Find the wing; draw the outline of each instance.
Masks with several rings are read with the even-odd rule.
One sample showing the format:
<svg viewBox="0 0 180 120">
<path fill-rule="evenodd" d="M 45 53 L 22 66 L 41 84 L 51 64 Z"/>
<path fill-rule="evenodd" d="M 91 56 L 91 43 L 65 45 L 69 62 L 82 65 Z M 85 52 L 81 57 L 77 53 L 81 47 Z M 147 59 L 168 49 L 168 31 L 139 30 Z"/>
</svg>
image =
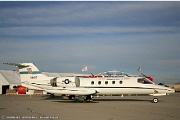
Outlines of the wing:
<svg viewBox="0 0 180 120">
<path fill-rule="evenodd" d="M 93 89 L 85 88 L 74 88 L 68 87 L 70 88 L 56 87 L 50 87 L 52 88 L 47 88 L 45 91 L 50 93 L 57 94 L 74 95 L 92 95 L 97 93 L 97 91 Z"/>
<path fill-rule="evenodd" d="M 33 83 L 25 82 L 23 83 L 27 85 L 27 86 L 36 87 L 39 89 L 43 90 L 49 93 L 55 94 L 59 94 L 63 95 L 61 94 L 68 95 L 92 95 L 98 93 L 96 90 L 88 88 L 72 87 L 55 87 L 49 86 L 46 84 L 41 83 L 37 83 L 31 82 Z"/>
</svg>

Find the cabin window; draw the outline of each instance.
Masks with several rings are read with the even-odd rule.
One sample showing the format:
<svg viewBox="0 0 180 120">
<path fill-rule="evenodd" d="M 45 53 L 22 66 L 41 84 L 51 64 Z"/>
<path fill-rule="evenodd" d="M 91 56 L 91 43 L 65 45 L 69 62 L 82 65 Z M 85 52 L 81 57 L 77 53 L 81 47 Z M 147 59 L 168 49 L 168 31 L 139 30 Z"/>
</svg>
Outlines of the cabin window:
<svg viewBox="0 0 180 120">
<path fill-rule="evenodd" d="M 119 84 L 122 84 L 124 82 L 120 81 Z"/>
<path fill-rule="evenodd" d="M 106 86 L 108 83 L 108 81 L 105 81 Z"/>
<path fill-rule="evenodd" d="M 99 86 L 101 83 L 101 81 L 98 81 Z"/>
<path fill-rule="evenodd" d="M 138 83 L 147 84 L 154 84 L 152 82 L 144 78 L 140 78 L 139 80 L 138 78 Z"/>
<path fill-rule="evenodd" d="M 112 81 L 112 84 L 115 84 L 115 81 Z"/>
<path fill-rule="evenodd" d="M 94 85 L 94 81 L 91 81 L 91 85 Z"/>
</svg>

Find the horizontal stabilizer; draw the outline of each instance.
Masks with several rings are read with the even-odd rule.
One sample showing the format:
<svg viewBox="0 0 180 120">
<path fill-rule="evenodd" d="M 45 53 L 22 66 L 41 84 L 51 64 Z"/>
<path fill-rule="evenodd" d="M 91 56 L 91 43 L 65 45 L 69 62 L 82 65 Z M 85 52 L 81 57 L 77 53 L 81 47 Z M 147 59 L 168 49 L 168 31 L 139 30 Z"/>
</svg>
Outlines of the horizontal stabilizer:
<svg viewBox="0 0 180 120">
<path fill-rule="evenodd" d="M 17 67 L 20 69 L 27 67 L 29 67 L 29 65 L 25 65 L 14 63 L 3 63 L 3 64 L 16 66 Z"/>
</svg>

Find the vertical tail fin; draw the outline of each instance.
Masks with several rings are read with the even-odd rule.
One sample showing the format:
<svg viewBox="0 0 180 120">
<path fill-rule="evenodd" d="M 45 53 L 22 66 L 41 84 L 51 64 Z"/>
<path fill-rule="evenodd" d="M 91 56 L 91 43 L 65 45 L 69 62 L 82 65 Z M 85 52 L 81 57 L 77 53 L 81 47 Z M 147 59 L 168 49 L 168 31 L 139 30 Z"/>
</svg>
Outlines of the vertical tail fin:
<svg viewBox="0 0 180 120">
<path fill-rule="evenodd" d="M 19 68 L 19 72 L 21 80 L 21 82 L 35 82 L 47 80 L 53 79 L 52 78 L 45 75 L 41 73 L 39 69 L 36 67 L 34 63 L 18 63 L 20 64 L 12 63 L 4 63 L 2 64 L 13 65 Z"/>
<path fill-rule="evenodd" d="M 20 66 L 17 66 L 19 69 L 20 76 L 22 74 L 41 74 L 41 73 L 37 67 L 32 63 L 20 63 Z"/>
</svg>

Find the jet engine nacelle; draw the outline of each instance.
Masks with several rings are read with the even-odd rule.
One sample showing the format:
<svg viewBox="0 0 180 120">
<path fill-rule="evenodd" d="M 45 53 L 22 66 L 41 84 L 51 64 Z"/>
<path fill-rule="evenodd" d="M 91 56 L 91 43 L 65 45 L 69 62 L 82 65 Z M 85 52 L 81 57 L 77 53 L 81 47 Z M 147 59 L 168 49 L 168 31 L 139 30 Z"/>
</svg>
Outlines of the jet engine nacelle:
<svg viewBox="0 0 180 120">
<path fill-rule="evenodd" d="M 61 77 L 59 78 L 55 78 L 50 81 L 51 85 L 54 87 L 79 87 L 80 85 L 80 81 L 79 77 Z"/>
</svg>

